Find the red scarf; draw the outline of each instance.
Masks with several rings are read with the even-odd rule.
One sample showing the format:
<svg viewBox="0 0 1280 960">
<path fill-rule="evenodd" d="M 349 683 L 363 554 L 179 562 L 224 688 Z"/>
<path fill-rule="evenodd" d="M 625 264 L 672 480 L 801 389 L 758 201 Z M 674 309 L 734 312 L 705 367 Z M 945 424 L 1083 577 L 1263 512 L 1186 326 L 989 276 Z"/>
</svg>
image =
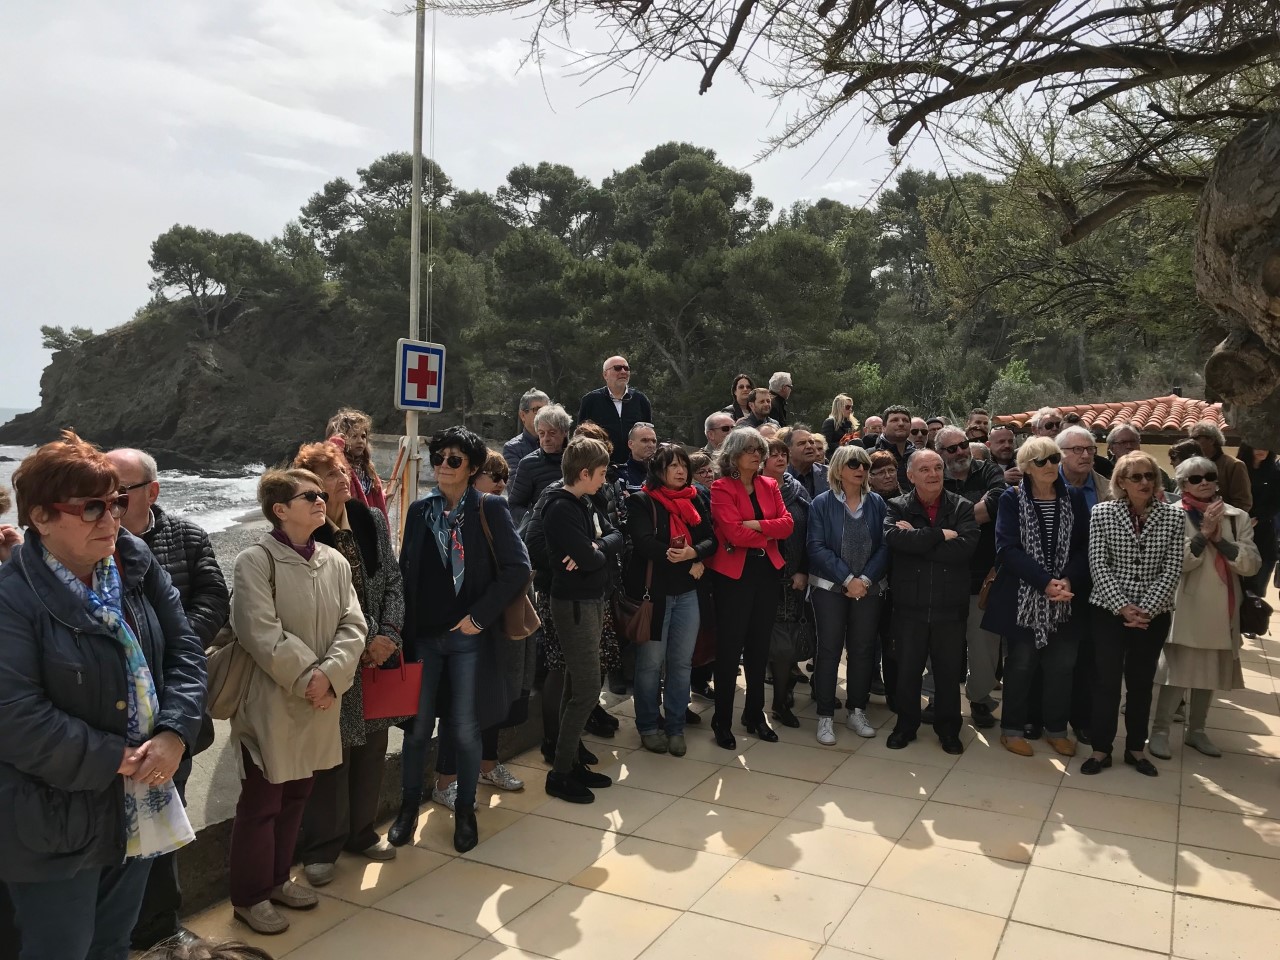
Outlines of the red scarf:
<svg viewBox="0 0 1280 960">
<path fill-rule="evenodd" d="M 685 537 L 686 545 L 692 546 L 691 529 L 701 523 L 701 518 L 693 502 L 697 492 L 691 484 L 676 491 L 665 486 L 655 487 L 646 484 L 643 490 L 668 511 L 671 540 L 681 535 Z"/>
<path fill-rule="evenodd" d="M 1227 559 L 1215 548 L 1213 552 L 1215 569 L 1223 583 L 1227 586 L 1228 600 L 1228 620 L 1234 615 L 1236 608 L 1234 581 Z M 1184 510 L 1191 514 L 1198 527 L 1204 513 L 1210 502 L 1203 501 L 1184 492 L 1182 496 L 1182 506 Z M 1225 513 L 1221 522 L 1226 523 Z"/>
</svg>

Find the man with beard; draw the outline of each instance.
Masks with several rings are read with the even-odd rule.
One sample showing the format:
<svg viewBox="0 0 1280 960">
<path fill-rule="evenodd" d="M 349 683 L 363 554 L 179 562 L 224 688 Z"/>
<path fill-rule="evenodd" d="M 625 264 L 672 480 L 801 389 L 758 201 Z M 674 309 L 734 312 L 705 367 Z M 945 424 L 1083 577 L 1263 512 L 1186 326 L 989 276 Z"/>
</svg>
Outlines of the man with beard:
<svg viewBox="0 0 1280 960">
<path fill-rule="evenodd" d="M 769 424 L 775 428 L 781 427 L 779 423 L 771 417 L 770 413 L 772 406 L 772 393 L 766 388 L 756 388 L 752 393 L 748 402 L 750 412 L 738 421 L 739 426 L 749 426 L 756 429 Z"/>
<path fill-rule="evenodd" d="M 1021 482 L 1022 474 L 1016 464 L 1016 446 L 1015 435 L 1012 428 L 1006 425 L 998 425 L 991 430 L 987 443 L 991 456 L 990 461 L 1003 470 L 1005 482 L 1010 485 Z"/>
</svg>

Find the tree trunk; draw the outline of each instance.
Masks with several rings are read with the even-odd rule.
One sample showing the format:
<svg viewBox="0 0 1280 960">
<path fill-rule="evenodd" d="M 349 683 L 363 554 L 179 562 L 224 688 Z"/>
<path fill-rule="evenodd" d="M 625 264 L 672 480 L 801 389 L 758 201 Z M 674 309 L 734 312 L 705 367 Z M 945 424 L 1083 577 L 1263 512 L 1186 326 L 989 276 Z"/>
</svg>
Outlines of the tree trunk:
<svg viewBox="0 0 1280 960">
<path fill-rule="evenodd" d="M 1273 114 L 1249 125 L 1221 151 L 1201 198 L 1195 260 L 1197 293 L 1220 314 L 1228 333 L 1206 363 L 1205 374 L 1208 397 L 1222 400 L 1231 427 L 1257 448 L 1280 450 L 1280 114 Z"/>
</svg>

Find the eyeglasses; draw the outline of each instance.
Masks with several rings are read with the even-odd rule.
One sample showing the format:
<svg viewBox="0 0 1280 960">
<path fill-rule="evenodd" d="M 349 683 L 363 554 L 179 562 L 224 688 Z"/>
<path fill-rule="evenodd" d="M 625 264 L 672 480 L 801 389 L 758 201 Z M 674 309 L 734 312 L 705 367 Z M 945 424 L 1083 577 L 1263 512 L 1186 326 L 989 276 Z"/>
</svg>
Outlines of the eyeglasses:
<svg viewBox="0 0 1280 960">
<path fill-rule="evenodd" d="M 718 426 L 710 428 L 714 431 L 725 433 L 731 432 L 734 428 L 732 424 L 728 425 Z"/>
<path fill-rule="evenodd" d="M 126 511 L 129 503 L 129 494 L 120 493 L 111 497 L 89 499 L 79 504 L 65 503 L 55 503 L 50 506 L 61 513 L 74 516 L 78 516 L 86 523 L 95 523 L 99 520 L 109 511 L 112 519 L 120 519 Z"/>
<path fill-rule="evenodd" d="M 1128 482 L 1138 483 L 1153 482 L 1157 479 L 1157 474 L 1150 471 L 1145 471 L 1141 472 L 1136 472 L 1128 474 L 1125 478 Z"/>
<path fill-rule="evenodd" d="M 327 492 L 322 491 L 310 490 L 295 495 L 289 498 L 287 502 L 291 502 L 298 499 L 304 499 L 310 504 L 315 504 L 318 500 L 327 503 L 329 496 Z"/>
<path fill-rule="evenodd" d="M 943 447 L 941 451 L 949 454 L 953 454 L 962 449 L 966 449 L 967 450 L 970 445 L 970 441 L 967 439 L 961 442 Z"/>
<path fill-rule="evenodd" d="M 1197 485 L 1203 482 L 1212 482 L 1216 483 L 1218 480 L 1218 475 L 1215 471 L 1201 475 L 1197 474 L 1188 476 L 1184 482 L 1189 485 Z"/>
<path fill-rule="evenodd" d="M 610 369 L 615 372 L 630 372 L 630 367 L 626 364 L 615 364 L 610 367 Z"/>
<path fill-rule="evenodd" d="M 927 435 L 928 431 L 926 427 L 926 429 L 912 429 L 909 431 L 911 435 L 916 436 L 922 436 Z"/>
<path fill-rule="evenodd" d="M 443 454 L 436 452 L 430 454 L 429 460 L 432 466 L 437 468 L 443 465 L 447 465 L 451 469 L 458 469 L 462 467 L 464 461 L 463 457 L 457 454 L 450 455 L 446 458 Z"/>
<path fill-rule="evenodd" d="M 1073 446 L 1062 448 L 1063 452 L 1075 454 L 1086 454 L 1093 457 L 1097 452 L 1097 446 Z"/>
<path fill-rule="evenodd" d="M 137 483 L 119 488 L 119 493 L 126 494 L 131 491 L 148 485 L 155 481 L 145 480 Z"/>
<path fill-rule="evenodd" d="M 1059 465 L 1062 458 L 1060 453 L 1054 453 L 1042 458 L 1035 458 L 1031 461 L 1035 466 L 1041 468 L 1048 464 Z"/>
</svg>

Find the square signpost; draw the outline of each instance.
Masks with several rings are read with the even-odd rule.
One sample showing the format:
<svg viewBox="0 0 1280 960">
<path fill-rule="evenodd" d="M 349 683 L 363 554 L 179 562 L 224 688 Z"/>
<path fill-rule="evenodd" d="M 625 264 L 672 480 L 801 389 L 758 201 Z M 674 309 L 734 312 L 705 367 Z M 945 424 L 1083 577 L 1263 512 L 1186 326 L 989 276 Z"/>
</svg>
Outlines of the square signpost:
<svg viewBox="0 0 1280 960">
<path fill-rule="evenodd" d="M 420 413 L 437 413 L 442 411 L 446 350 L 443 344 L 403 338 L 397 343 L 396 383 L 394 401 L 396 408 L 406 412 L 406 434 L 402 441 L 405 446 L 404 478 L 401 489 L 400 534 L 410 505 L 416 499 L 420 461 L 417 418 Z"/>
</svg>

